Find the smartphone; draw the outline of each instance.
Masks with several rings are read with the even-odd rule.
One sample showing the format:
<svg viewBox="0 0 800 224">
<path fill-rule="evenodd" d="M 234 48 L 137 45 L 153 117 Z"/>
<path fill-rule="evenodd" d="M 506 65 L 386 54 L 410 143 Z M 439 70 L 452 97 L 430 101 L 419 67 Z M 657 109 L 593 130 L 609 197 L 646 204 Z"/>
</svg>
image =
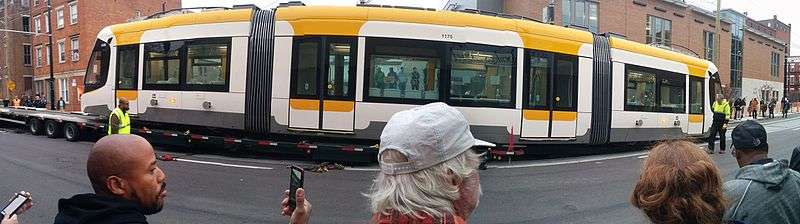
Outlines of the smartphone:
<svg viewBox="0 0 800 224">
<path fill-rule="evenodd" d="M 30 198 L 22 194 L 17 193 L 8 205 L 6 205 L 4 209 L 2 211 L 2 215 L 5 216 L 6 214 L 11 215 L 15 214 Z"/>
<path fill-rule="evenodd" d="M 291 166 L 289 167 L 290 171 L 290 185 L 289 190 L 290 188 L 289 197 L 289 204 L 290 208 L 294 209 L 296 206 L 296 190 L 303 187 L 304 177 L 304 172 L 302 168 L 295 166 Z"/>
</svg>

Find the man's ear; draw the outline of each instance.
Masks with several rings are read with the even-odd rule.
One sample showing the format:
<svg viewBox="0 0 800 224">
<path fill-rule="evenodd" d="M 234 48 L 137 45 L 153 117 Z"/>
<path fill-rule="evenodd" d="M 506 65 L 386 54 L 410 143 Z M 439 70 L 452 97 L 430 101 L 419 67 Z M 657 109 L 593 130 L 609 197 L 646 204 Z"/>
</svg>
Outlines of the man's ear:
<svg viewBox="0 0 800 224">
<path fill-rule="evenodd" d="M 117 176 L 109 176 L 106 180 L 107 189 L 108 189 L 110 193 L 114 195 L 123 196 L 127 194 L 128 192 L 127 188 L 128 189 L 126 181 L 121 178 Z"/>
</svg>

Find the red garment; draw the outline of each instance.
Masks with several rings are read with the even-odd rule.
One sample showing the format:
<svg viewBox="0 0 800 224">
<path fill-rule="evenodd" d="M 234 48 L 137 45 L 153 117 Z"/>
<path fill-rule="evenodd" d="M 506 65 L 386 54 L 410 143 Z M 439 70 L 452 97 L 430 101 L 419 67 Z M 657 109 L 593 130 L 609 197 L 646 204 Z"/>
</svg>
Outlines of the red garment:
<svg viewBox="0 0 800 224">
<path fill-rule="evenodd" d="M 424 215 L 422 220 L 412 216 L 396 215 L 395 216 L 380 214 L 375 214 L 372 218 L 374 224 L 466 224 L 467 222 L 462 218 L 457 216 L 451 215 L 446 216 L 444 220 L 436 220 L 430 216 Z"/>
</svg>

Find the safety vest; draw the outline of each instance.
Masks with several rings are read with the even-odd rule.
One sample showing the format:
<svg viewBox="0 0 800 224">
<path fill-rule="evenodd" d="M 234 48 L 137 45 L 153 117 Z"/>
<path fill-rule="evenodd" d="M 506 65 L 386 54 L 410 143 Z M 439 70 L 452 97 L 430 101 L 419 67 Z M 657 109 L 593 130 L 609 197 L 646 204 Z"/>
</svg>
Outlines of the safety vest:
<svg viewBox="0 0 800 224">
<path fill-rule="evenodd" d="M 723 100 L 720 104 L 716 101 L 715 100 L 712 106 L 712 111 L 716 114 L 722 114 L 726 117 L 724 118 L 729 120 L 731 115 L 731 109 L 729 104 L 727 100 Z"/>
<path fill-rule="evenodd" d="M 115 114 L 120 122 L 119 127 L 118 134 L 129 134 L 131 133 L 130 122 L 130 118 L 128 114 L 123 112 L 120 108 L 115 108 L 109 116 L 108 133 L 110 136 L 111 134 L 111 116 Z"/>
</svg>

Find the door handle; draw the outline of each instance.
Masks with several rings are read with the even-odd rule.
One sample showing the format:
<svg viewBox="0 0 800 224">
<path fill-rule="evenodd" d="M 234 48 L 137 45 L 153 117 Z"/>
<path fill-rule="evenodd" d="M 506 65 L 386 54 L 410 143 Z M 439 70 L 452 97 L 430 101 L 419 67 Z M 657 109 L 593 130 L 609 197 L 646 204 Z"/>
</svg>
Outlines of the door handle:
<svg viewBox="0 0 800 224">
<path fill-rule="evenodd" d="M 151 99 L 150 101 L 150 105 L 153 106 L 158 106 L 158 100 L 156 99 Z"/>
</svg>

